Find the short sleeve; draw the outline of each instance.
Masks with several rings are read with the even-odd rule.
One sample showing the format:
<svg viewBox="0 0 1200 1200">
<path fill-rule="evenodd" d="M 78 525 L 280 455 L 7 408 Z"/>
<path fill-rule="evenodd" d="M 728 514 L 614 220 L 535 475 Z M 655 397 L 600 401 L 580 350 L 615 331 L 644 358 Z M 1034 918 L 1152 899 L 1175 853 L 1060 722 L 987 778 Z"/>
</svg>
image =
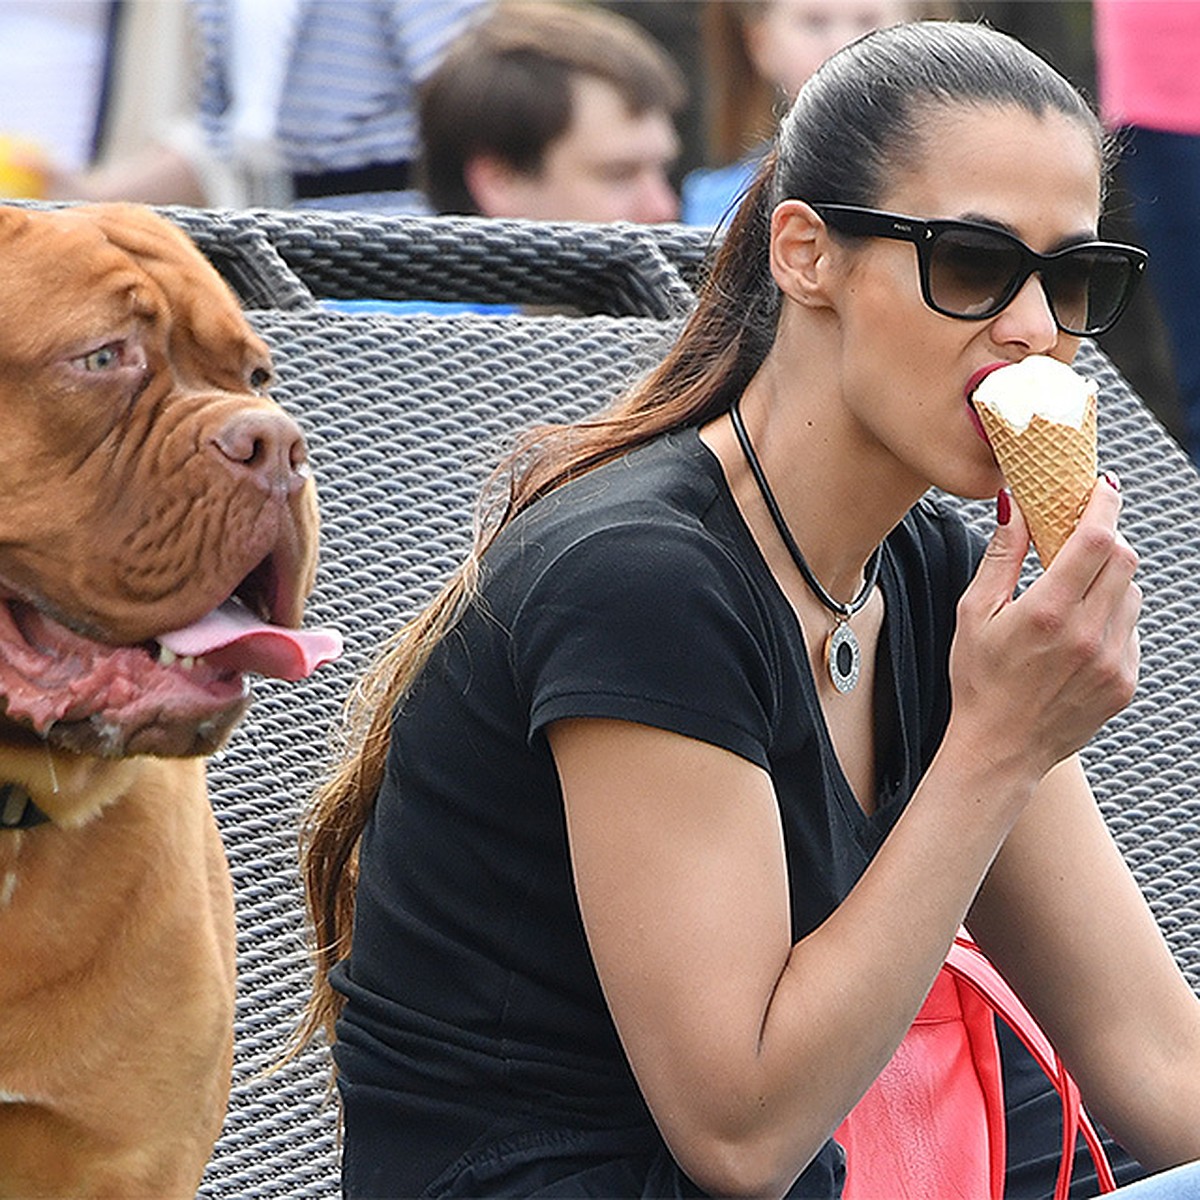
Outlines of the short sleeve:
<svg viewBox="0 0 1200 1200">
<path fill-rule="evenodd" d="M 763 606 L 751 582 L 722 545 L 703 530 L 637 524 L 596 530 L 545 562 L 515 617 L 512 643 L 516 676 L 528 699 L 530 736 L 553 721 L 570 717 L 618 718 L 650 725 L 719 745 L 767 768 L 771 724 L 778 706 L 776 672 L 772 670 L 773 639 Z"/>
</svg>

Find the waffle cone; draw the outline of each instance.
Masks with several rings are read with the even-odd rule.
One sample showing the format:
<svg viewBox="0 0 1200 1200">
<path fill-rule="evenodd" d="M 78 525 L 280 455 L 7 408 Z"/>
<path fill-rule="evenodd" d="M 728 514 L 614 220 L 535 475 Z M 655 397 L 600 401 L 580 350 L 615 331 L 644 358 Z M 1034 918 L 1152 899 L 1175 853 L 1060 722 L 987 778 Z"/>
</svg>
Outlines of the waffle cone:
<svg viewBox="0 0 1200 1200">
<path fill-rule="evenodd" d="M 999 465 L 1029 527 L 1032 539 L 1043 568 L 1049 565 L 1076 526 L 1097 478 L 1097 405 L 1095 393 L 1089 397 L 1081 428 L 1049 421 L 1035 414 L 1026 429 L 1020 432 L 986 405 L 978 405 L 978 411 Z"/>
</svg>

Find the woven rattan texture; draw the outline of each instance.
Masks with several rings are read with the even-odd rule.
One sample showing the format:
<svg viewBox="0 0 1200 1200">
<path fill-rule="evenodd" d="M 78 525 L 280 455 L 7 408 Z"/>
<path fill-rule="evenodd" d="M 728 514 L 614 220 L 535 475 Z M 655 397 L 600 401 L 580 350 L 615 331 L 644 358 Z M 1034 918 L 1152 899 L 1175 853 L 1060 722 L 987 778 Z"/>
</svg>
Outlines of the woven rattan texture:
<svg viewBox="0 0 1200 1200">
<path fill-rule="evenodd" d="M 567 307 L 589 314 L 671 317 L 687 310 L 711 245 L 709 232 L 683 226 L 594 225 L 469 218 L 433 218 L 316 211 L 172 209 L 162 210 L 185 229 L 224 272 L 249 307 L 295 309 L 312 303 L 313 298 L 415 300 Z"/>
<path fill-rule="evenodd" d="M 299 685 L 261 684 L 248 719 L 210 768 L 212 796 L 234 873 L 239 915 L 239 996 L 234 1094 L 226 1126 L 201 1192 L 210 1198 L 337 1196 L 335 1108 L 326 1099 L 328 1055 L 316 1047 L 272 1076 L 261 1074 L 280 1054 L 299 1015 L 308 984 L 295 853 L 295 824 L 327 757 L 345 691 L 381 641 L 434 592 L 469 544 L 473 500 L 488 465 L 514 431 L 540 419 L 572 419 L 596 410 L 659 354 L 669 323 L 631 318 L 370 318 L 297 311 L 252 314 L 255 324 L 275 350 L 279 378 L 275 394 L 306 428 L 321 495 L 324 549 L 310 620 L 339 626 L 347 637 L 347 659 Z M 1147 610 L 1143 625 L 1144 683 L 1132 708 L 1109 727 L 1087 756 L 1105 813 L 1194 985 L 1200 983 L 1196 770 L 1200 757 L 1196 664 L 1200 664 L 1200 613 L 1194 583 L 1200 563 L 1200 482 L 1184 457 L 1097 353 L 1085 349 L 1084 363 L 1103 380 L 1101 462 L 1121 473 L 1127 498 L 1125 528 L 1143 555 Z M 970 518 L 989 528 L 990 506 L 970 505 Z"/>
<path fill-rule="evenodd" d="M 474 497 L 497 454 L 515 431 L 539 420 L 578 418 L 592 412 L 653 360 L 665 336 L 659 321 L 609 318 L 358 318 L 312 312 L 254 314 L 255 323 L 274 349 L 279 378 L 275 394 L 305 427 L 321 495 L 323 554 L 309 621 L 340 627 L 348 641 L 345 661 L 296 686 L 261 682 L 248 718 L 210 768 L 210 788 L 234 875 L 239 921 L 239 997 L 234 1098 L 202 1195 L 232 1197 L 336 1196 L 335 1111 L 325 1100 L 329 1072 L 324 1051 L 312 1050 L 274 1075 L 260 1074 L 281 1054 L 308 987 L 295 850 L 298 813 L 318 778 L 351 677 L 370 659 L 381 639 L 430 597 L 470 544 Z"/>
</svg>

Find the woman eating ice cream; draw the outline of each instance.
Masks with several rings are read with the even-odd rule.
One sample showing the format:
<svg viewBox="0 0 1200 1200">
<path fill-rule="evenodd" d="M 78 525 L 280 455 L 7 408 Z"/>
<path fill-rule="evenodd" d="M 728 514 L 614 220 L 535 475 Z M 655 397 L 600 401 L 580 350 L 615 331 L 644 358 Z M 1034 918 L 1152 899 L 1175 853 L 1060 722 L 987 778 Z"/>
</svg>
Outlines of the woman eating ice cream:
<svg viewBox="0 0 1200 1200">
<path fill-rule="evenodd" d="M 1069 539 L 1042 576 L 1014 599 L 1030 534 L 968 400 L 972 385 L 995 367 L 1042 355 L 1069 364 L 1080 342 L 1120 317 L 1145 256 L 1096 239 L 1106 167 L 1104 139 L 1089 108 L 1059 75 L 1013 40 L 980 26 L 937 21 L 877 31 L 835 55 L 803 87 L 729 232 L 696 309 L 664 362 L 602 419 L 534 436 L 515 459 L 508 505 L 441 596 L 380 660 L 374 729 L 319 798 L 306 830 L 306 878 L 320 952 L 313 1019 L 335 1033 L 347 1196 L 840 1196 L 849 1164 L 835 1132 L 901 1045 L 964 924 L 1068 1062 L 1092 1113 L 1147 1173 L 1200 1159 L 1200 1011 L 1102 821 L 1076 752 L 1132 697 L 1138 672 L 1136 556 L 1117 528 L 1121 497 L 1112 482 L 1096 482 Z M 929 490 L 996 498 L 996 530 L 986 547 Z M 1147 1180 L 1159 1196 L 1197 1195 L 1195 1167 Z"/>
</svg>

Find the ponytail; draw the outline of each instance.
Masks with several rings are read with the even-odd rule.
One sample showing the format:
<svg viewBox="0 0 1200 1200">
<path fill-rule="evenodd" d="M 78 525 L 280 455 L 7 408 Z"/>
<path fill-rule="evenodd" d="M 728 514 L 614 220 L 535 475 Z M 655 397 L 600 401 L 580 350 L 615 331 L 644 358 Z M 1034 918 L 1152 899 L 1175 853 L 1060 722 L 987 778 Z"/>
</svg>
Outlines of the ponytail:
<svg viewBox="0 0 1200 1200">
<path fill-rule="evenodd" d="M 725 238 L 685 327 L 663 361 L 601 417 L 577 423 L 537 426 L 521 437 L 494 473 L 481 498 L 476 537 L 471 552 L 424 611 L 391 637 L 350 696 L 343 721 L 343 751 L 306 814 L 301 828 L 300 857 L 315 964 L 314 986 L 297 1040 L 298 1047 L 323 1030 L 331 1040 L 342 1001 L 329 982 L 329 971 L 349 951 L 358 873 L 358 846 L 382 783 L 393 717 L 431 654 L 475 596 L 481 558 L 503 528 L 534 501 L 572 479 L 668 431 L 703 424 L 728 409 L 761 364 L 773 340 L 780 299 L 768 267 L 775 156 L 764 161 Z"/>
</svg>

